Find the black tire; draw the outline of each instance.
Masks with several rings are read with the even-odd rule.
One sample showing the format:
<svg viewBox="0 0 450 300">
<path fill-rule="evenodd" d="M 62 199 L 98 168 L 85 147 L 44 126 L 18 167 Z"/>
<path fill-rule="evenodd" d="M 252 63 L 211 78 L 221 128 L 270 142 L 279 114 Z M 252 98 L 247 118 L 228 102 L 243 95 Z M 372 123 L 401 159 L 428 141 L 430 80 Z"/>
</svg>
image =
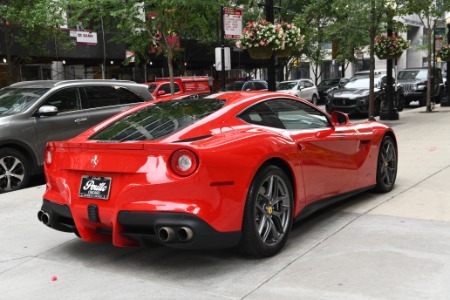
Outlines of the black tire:
<svg viewBox="0 0 450 300">
<path fill-rule="evenodd" d="M 380 146 L 377 165 L 376 182 L 376 190 L 383 193 L 391 191 L 395 183 L 397 172 L 398 163 L 396 143 L 391 136 L 385 136 L 382 141 Z"/>
<path fill-rule="evenodd" d="M 398 95 L 397 101 L 398 100 L 397 106 L 397 110 L 400 112 L 403 111 L 405 104 L 405 100 L 403 95 Z"/>
<path fill-rule="evenodd" d="M 374 105 L 375 115 L 375 116 L 379 116 L 381 112 L 381 103 L 380 99 L 375 99 Z"/>
<path fill-rule="evenodd" d="M 0 193 L 12 191 L 21 189 L 27 186 L 30 178 L 30 163 L 22 153 L 14 149 L 10 148 L 5 148 L 0 150 Z"/>
<path fill-rule="evenodd" d="M 444 91 L 445 90 L 441 89 L 440 90 L 435 102 L 437 103 L 435 104 L 439 104 L 441 103 L 443 98 L 444 98 Z"/>
<path fill-rule="evenodd" d="M 426 94 L 425 97 L 421 98 L 419 101 L 419 105 L 420 107 L 425 106 L 426 106 Z"/>
<path fill-rule="evenodd" d="M 291 183 L 288 177 L 279 167 L 272 165 L 265 165 L 256 174 L 251 184 L 247 198 L 244 212 L 242 228 L 242 237 L 239 246 L 239 250 L 243 253 L 257 257 L 269 257 L 275 255 L 285 246 L 292 226 L 293 218 L 293 193 Z"/>
</svg>

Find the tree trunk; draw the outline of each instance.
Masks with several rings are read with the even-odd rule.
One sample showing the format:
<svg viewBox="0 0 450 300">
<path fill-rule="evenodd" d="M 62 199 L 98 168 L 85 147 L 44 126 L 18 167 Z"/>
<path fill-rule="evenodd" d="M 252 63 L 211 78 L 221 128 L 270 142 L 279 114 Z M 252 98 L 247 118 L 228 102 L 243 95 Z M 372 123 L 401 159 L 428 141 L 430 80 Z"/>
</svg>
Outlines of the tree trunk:
<svg viewBox="0 0 450 300">
<path fill-rule="evenodd" d="M 174 95 L 174 80 L 173 61 L 173 49 L 169 47 L 168 48 L 167 58 L 168 66 L 170 81 L 170 85 L 171 95 Z"/>
<path fill-rule="evenodd" d="M 432 94 L 432 37 L 432 31 L 433 33 L 431 26 L 428 26 L 429 29 L 427 33 L 428 39 L 427 43 L 428 51 L 427 58 L 428 62 L 427 71 L 428 69 L 427 79 L 427 83 L 426 102 L 426 112 L 431 112 L 432 110 L 432 100 L 431 102 Z"/>
</svg>

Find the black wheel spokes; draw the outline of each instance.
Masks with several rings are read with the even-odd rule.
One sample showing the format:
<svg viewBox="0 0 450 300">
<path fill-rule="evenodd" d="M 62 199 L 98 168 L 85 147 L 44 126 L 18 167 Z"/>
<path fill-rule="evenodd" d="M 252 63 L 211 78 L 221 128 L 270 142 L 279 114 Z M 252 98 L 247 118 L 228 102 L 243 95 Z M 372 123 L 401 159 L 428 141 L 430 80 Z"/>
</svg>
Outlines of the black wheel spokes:
<svg viewBox="0 0 450 300">
<path fill-rule="evenodd" d="M 380 167 L 381 169 L 381 178 L 384 183 L 389 186 L 393 184 L 395 180 L 397 168 L 396 154 L 395 149 L 393 146 L 392 142 L 387 142 L 384 146 L 381 155 Z"/>
<path fill-rule="evenodd" d="M 24 178 L 24 169 L 21 161 L 14 157 L 5 157 L 0 160 L 0 191 L 10 191 L 15 188 L 21 184 Z"/>
<path fill-rule="evenodd" d="M 276 244 L 282 239 L 287 230 L 287 225 L 289 224 L 290 202 L 288 190 L 286 185 L 280 177 L 276 176 L 271 176 L 263 183 L 263 187 L 258 195 L 258 199 L 256 207 L 256 217 L 257 229 L 262 241 L 267 244 Z"/>
</svg>

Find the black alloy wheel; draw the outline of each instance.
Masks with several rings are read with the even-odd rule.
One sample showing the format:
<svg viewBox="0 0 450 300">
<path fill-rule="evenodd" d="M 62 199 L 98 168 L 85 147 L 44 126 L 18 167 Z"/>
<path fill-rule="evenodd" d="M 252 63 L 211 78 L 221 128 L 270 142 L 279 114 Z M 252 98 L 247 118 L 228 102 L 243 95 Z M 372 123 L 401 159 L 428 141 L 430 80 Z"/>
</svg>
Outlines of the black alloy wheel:
<svg viewBox="0 0 450 300">
<path fill-rule="evenodd" d="M 396 143 L 391 136 L 385 136 L 382 141 L 380 147 L 379 151 L 377 167 L 376 184 L 376 190 L 380 192 L 388 192 L 392 190 L 396 179 L 398 162 L 397 153 Z"/>
<path fill-rule="evenodd" d="M 18 190 L 26 186 L 27 186 L 30 176 L 30 169 L 28 161 L 23 154 L 16 150 L 11 148 L 0 149 L 0 193 L 13 191 Z"/>
<path fill-rule="evenodd" d="M 258 257 L 269 257 L 278 253 L 285 245 L 292 226 L 293 218 L 293 193 L 291 183 L 289 179 L 286 175 L 279 167 L 272 165 L 266 165 L 259 170 L 252 182 L 247 199 L 244 212 L 242 231 L 242 238 L 239 244 L 239 248 L 243 253 Z"/>
</svg>

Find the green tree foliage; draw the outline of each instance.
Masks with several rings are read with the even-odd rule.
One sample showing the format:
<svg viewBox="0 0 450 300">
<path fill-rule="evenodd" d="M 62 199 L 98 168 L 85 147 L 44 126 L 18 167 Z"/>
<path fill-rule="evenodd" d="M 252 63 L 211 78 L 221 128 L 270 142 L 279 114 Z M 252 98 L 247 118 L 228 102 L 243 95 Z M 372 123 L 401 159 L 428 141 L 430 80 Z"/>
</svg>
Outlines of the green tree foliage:
<svg viewBox="0 0 450 300">
<path fill-rule="evenodd" d="M 150 53 L 163 54 L 167 59 L 173 94 L 173 80 L 174 74 L 173 63 L 175 58 L 186 50 L 181 48 L 183 41 L 196 41 L 202 43 L 210 42 L 218 38 L 218 22 L 220 14 L 220 7 L 221 1 L 187 0 L 166 0 L 152 1 L 130 0 L 126 1 L 122 0 L 73 0 L 72 6 L 77 12 L 71 19 L 96 24 L 102 24 L 102 30 L 112 30 L 116 31 L 115 41 L 126 44 L 128 49 L 136 53 L 135 59 L 139 62 L 141 60 L 146 61 L 150 60 Z"/>
<path fill-rule="evenodd" d="M 405 4 L 405 8 L 409 13 L 418 15 L 418 16 L 426 30 L 427 36 L 426 35 L 427 46 L 428 54 L 427 52 L 428 69 L 427 88 L 427 92 L 426 111 L 431 113 L 432 109 L 432 90 L 431 86 L 432 80 L 431 76 L 432 74 L 431 70 L 432 66 L 431 62 L 434 59 L 433 54 L 433 33 L 436 28 L 438 21 L 444 19 L 444 13 L 450 11 L 450 0 L 441 0 L 437 1 L 433 0 L 410 0 Z"/>
<path fill-rule="evenodd" d="M 7 83 L 9 84 L 15 81 L 16 68 L 21 62 L 26 61 L 29 56 L 37 56 L 48 55 L 49 48 L 48 46 L 50 42 L 57 47 L 67 49 L 73 45 L 65 32 L 64 34 L 60 29 L 65 22 L 63 11 L 64 3 L 51 0 L 36 0 L 32 1 L 22 0 L 5 0 L 0 2 L 0 28 L 3 38 L 0 42 L 5 49 L 8 69 L 8 76 Z M 21 48 L 20 55 L 12 57 L 12 48 L 18 46 Z"/>
</svg>

